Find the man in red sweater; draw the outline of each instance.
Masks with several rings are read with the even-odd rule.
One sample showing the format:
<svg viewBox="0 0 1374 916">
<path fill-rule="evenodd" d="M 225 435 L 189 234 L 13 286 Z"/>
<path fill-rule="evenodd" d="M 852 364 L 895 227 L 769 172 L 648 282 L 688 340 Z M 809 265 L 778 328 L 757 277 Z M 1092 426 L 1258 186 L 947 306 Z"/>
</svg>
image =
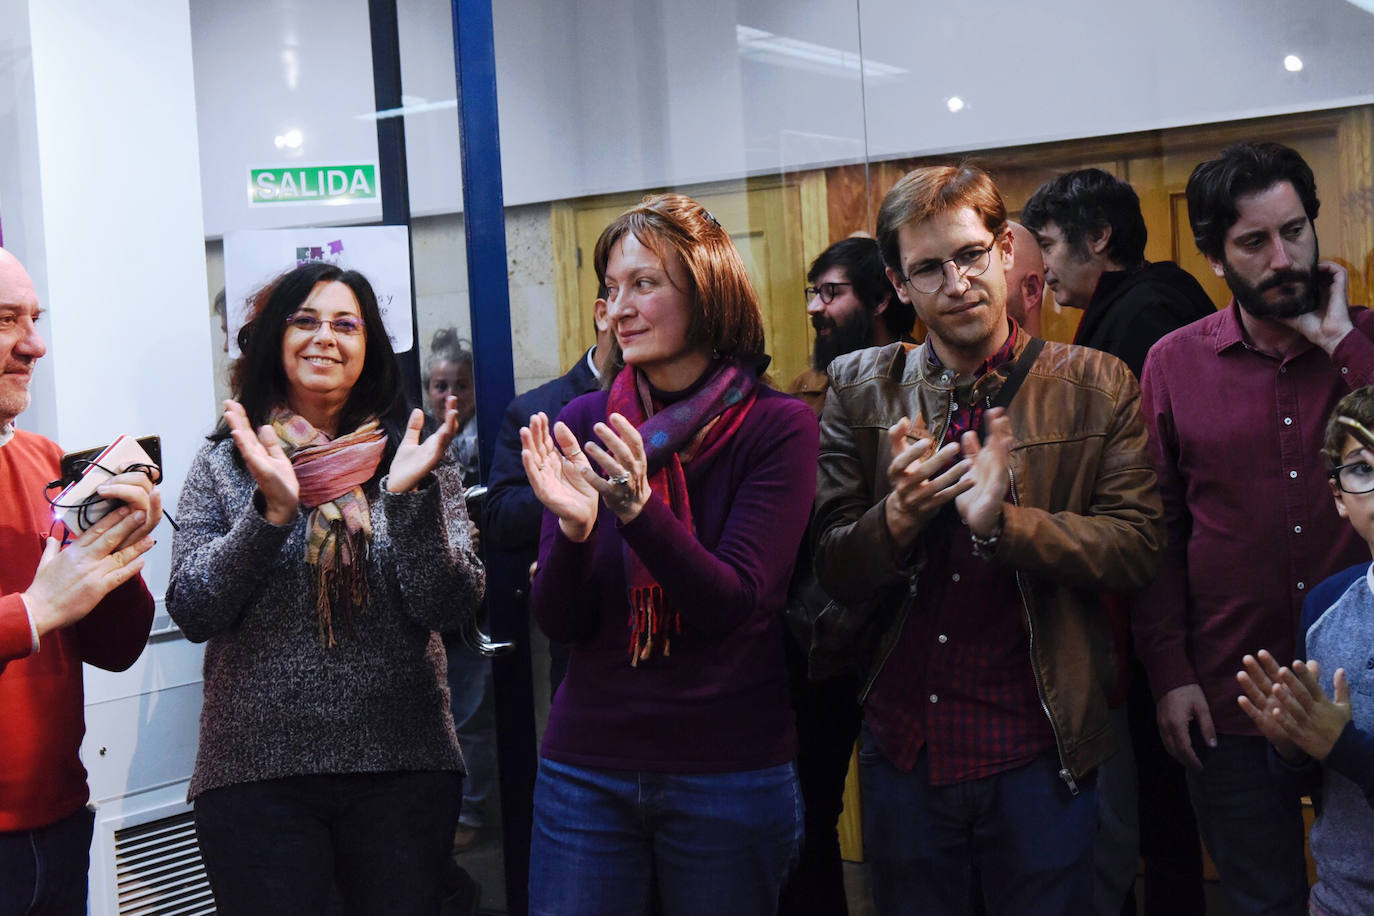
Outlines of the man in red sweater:
<svg viewBox="0 0 1374 916">
<path fill-rule="evenodd" d="M 48 439 L 14 429 L 14 420 L 29 404 L 28 387 L 35 363 L 47 350 L 35 327 L 41 312 L 32 282 L 17 258 L 0 248 L 0 712 L 0 916 L 25 913 L 84 914 L 86 905 L 87 869 L 94 814 L 87 807 L 86 772 L 77 754 L 84 733 L 82 661 L 111 670 L 127 669 L 141 653 L 153 618 L 153 600 L 140 576 L 144 554 L 153 544 L 150 532 L 161 517 L 160 495 L 145 475 L 136 472 L 113 477 L 97 490 L 102 497 L 122 504 L 63 548 L 50 534 L 54 516 L 44 497 L 46 483 L 59 477 L 60 448 Z"/>
</svg>

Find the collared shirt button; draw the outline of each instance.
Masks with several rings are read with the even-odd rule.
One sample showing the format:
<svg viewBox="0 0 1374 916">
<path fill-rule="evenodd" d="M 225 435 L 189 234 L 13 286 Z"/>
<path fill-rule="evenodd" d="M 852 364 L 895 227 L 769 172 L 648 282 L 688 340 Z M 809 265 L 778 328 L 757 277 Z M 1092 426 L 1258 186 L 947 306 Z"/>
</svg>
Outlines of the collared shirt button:
<svg viewBox="0 0 1374 916">
<path fill-rule="evenodd" d="M 1286 366 L 1281 366 L 1279 370 L 1280 375 L 1281 374 L 1286 374 L 1287 368 L 1286 370 Z"/>
<path fill-rule="evenodd" d="M 959 573 L 952 573 L 952 581 L 959 582 L 961 578 Z"/>
<path fill-rule="evenodd" d="M 1291 470 L 1289 473 L 1290 478 L 1296 479 L 1298 476 L 1298 472 L 1295 470 Z"/>
<path fill-rule="evenodd" d="M 1349 370 L 1348 367 L 1341 367 L 1341 370 L 1340 370 L 1342 374 L 1348 374 Z"/>
<path fill-rule="evenodd" d="M 946 644 L 948 641 L 948 636 L 945 634 L 941 634 L 937 637 L 939 644 Z"/>
<path fill-rule="evenodd" d="M 1283 421 L 1285 425 L 1292 425 L 1292 417 L 1285 417 Z"/>
<path fill-rule="evenodd" d="M 938 702 L 938 696 L 935 694 L 931 694 L 929 697 L 929 702 L 933 704 Z"/>
<path fill-rule="evenodd" d="M 1293 531 L 1297 534 L 1301 534 L 1303 529 L 1301 525 L 1295 525 Z"/>
<path fill-rule="evenodd" d="M 1302 580 L 1296 583 L 1297 590 L 1305 590 L 1305 584 Z"/>
</svg>

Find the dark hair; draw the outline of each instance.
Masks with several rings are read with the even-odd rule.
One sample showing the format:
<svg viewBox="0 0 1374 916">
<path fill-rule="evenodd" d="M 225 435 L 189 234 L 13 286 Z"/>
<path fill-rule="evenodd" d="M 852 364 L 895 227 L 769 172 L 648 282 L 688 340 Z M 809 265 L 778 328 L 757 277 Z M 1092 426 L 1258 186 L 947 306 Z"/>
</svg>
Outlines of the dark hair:
<svg viewBox="0 0 1374 916">
<path fill-rule="evenodd" d="M 1345 424 L 1338 422 L 1339 418 L 1346 418 L 1352 420 L 1374 432 L 1374 386 L 1365 386 L 1346 394 L 1335 406 L 1327 422 L 1322 450 L 1328 470 L 1333 470 L 1342 463 L 1342 451 L 1347 438 L 1354 434 Z"/>
<path fill-rule="evenodd" d="M 708 344 L 717 354 L 748 359 L 762 357 L 765 347 L 763 323 L 757 297 L 742 261 L 729 236 L 717 219 L 699 203 L 681 194 L 647 195 L 640 204 L 624 212 L 603 230 L 594 250 L 594 268 L 602 289 L 612 248 L 628 233 L 666 262 L 673 252 L 682 259 L 690 286 L 686 292 L 694 310 L 686 333 L 691 344 Z M 618 341 L 613 347 L 611 367 L 603 381 L 609 383 L 622 364 Z"/>
<path fill-rule="evenodd" d="M 1041 186 L 1025 204 L 1019 221 L 1037 235 L 1049 223 L 1055 223 L 1074 253 L 1081 258 L 1086 258 L 1086 237 L 1103 226 L 1110 226 L 1111 233 L 1105 255 L 1122 268 L 1133 268 L 1143 262 L 1147 231 L 1138 196 L 1130 184 L 1100 169 L 1089 168 L 1064 173 Z"/>
<path fill-rule="evenodd" d="M 810 267 L 807 277 L 808 283 L 814 284 L 819 277 L 835 267 L 844 269 L 855 295 L 869 312 L 875 312 L 886 298 L 888 305 L 880 317 L 889 335 L 897 340 L 910 335 L 915 319 L 915 307 L 900 300 L 885 273 L 883 260 L 877 242 L 868 237 L 850 237 L 834 243 L 817 257 Z"/>
<path fill-rule="evenodd" d="M 431 340 L 429 355 L 425 363 L 423 386 L 427 387 L 435 364 L 442 361 L 452 363 L 457 366 L 467 365 L 470 369 L 473 365 L 473 355 L 470 343 L 459 336 L 456 328 L 448 327 L 436 330 Z"/>
<path fill-rule="evenodd" d="M 379 474 L 384 474 L 407 423 L 409 412 L 401 385 L 395 355 L 382 320 L 375 293 L 364 275 L 326 262 L 310 262 L 280 274 L 254 294 L 249 303 L 249 318 L 236 337 L 241 354 L 230 371 L 230 387 L 254 428 L 267 423 L 272 410 L 287 403 L 288 389 L 282 353 L 287 318 L 299 309 L 319 283 L 340 282 L 349 288 L 358 302 L 365 328 L 366 344 L 362 371 L 339 416 L 339 432 L 348 432 L 376 417 L 388 435 L 387 451 L 379 467 Z M 215 442 L 229 437 L 228 426 L 222 419 L 209 438 Z"/>
<path fill-rule="evenodd" d="M 1313 171 L 1297 151 L 1278 143 L 1245 141 L 1226 146 L 1218 157 L 1201 163 L 1192 170 L 1186 189 L 1189 220 L 1198 250 L 1212 260 L 1223 261 L 1225 235 L 1238 219 L 1236 199 L 1243 195 L 1266 190 L 1281 182 L 1288 182 L 1294 188 L 1310 221 L 1315 221 L 1320 206 Z"/>
<path fill-rule="evenodd" d="M 900 275 L 905 275 L 901 265 L 898 232 L 903 225 L 921 222 L 939 214 L 968 207 L 974 210 L 994 237 L 998 237 L 1006 226 L 1007 216 L 1004 201 L 991 176 L 981 168 L 967 161 L 955 166 L 932 166 L 917 168 L 903 176 L 884 197 L 877 220 L 877 240 L 886 265 Z"/>
</svg>

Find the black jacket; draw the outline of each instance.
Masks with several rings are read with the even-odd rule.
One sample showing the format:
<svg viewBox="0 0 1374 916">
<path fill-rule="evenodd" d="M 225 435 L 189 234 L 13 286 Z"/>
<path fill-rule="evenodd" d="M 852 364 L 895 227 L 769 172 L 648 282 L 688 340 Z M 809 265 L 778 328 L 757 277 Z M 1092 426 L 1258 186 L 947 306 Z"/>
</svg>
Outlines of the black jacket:
<svg viewBox="0 0 1374 916">
<path fill-rule="evenodd" d="M 1092 300 L 1081 321 L 1073 343 L 1113 354 L 1125 363 L 1139 379 L 1148 350 L 1165 334 L 1215 312 L 1216 308 L 1196 279 L 1171 261 L 1147 263 L 1135 271 L 1110 271 L 1102 274 Z"/>
<path fill-rule="evenodd" d="M 585 353 L 566 374 L 515 398 L 506 409 L 493 454 L 482 527 L 483 549 L 487 572 L 487 594 L 494 639 L 528 639 L 528 609 L 529 567 L 536 557 L 544 508 L 528 483 L 521 460 L 520 427 L 527 425 L 532 414 L 543 411 L 552 421 L 572 399 L 599 388 L 599 379 L 593 374 Z M 554 682 L 561 678 L 561 664 L 555 661 Z"/>
</svg>

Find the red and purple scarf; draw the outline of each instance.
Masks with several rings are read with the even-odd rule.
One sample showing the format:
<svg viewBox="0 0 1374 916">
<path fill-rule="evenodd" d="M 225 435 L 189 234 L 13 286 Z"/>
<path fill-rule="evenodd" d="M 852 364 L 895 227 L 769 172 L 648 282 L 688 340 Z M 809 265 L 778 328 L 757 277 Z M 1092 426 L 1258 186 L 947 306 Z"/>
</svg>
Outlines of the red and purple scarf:
<svg viewBox="0 0 1374 916">
<path fill-rule="evenodd" d="M 625 366 L 611 384 L 606 414 L 621 413 L 638 429 L 644 442 L 652 498 L 662 500 L 687 530 L 695 535 L 683 464 L 708 459 L 739 429 L 757 396 L 757 373 L 751 365 L 737 359 L 716 362 L 704 383 L 686 399 L 664 406 L 655 402 L 647 378 L 632 366 Z M 622 548 L 630 608 L 629 625 L 630 631 L 629 654 L 632 667 L 649 658 L 656 648 L 669 656 L 672 636 L 682 632 L 681 618 L 654 576 L 626 544 Z"/>
</svg>

